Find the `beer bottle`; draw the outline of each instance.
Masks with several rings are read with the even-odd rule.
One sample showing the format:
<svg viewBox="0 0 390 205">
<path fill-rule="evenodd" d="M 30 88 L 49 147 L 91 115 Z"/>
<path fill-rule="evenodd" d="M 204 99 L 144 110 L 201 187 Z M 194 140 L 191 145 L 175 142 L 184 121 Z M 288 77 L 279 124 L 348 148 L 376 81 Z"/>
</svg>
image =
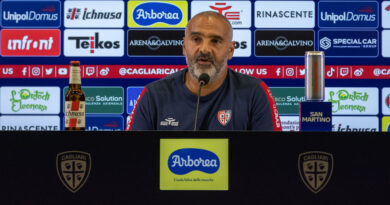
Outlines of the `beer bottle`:
<svg viewBox="0 0 390 205">
<path fill-rule="evenodd" d="M 80 61 L 71 61 L 71 66 L 69 82 L 69 89 L 65 96 L 65 130 L 85 130 L 85 96 L 81 88 L 80 65 Z"/>
</svg>

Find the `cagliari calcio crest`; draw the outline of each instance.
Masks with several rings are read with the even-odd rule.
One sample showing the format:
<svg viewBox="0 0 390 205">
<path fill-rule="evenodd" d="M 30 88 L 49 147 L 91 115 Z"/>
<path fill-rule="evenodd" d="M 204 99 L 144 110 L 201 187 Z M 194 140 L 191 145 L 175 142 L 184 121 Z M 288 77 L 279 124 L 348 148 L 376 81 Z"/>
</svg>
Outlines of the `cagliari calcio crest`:
<svg viewBox="0 0 390 205">
<path fill-rule="evenodd" d="M 330 179 L 333 172 L 334 162 L 332 154 L 324 152 L 318 151 L 313 151 L 309 152 L 301 153 L 298 158 L 298 167 L 300 176 L 307 188 L 317 195 L 321 190 L 325 188 Z"/>
<path fill-rule="evenodd" d="M 91 158 L 90 154 L 85 152 L 79 151 L 68 151 L 57 154 L 57 158 L 56 163 L 58 176 L 65 187 L 70 191 L 74 193 L 78 191 L 86 182 L 89 176 L 91 168 Z"/>
</svg>

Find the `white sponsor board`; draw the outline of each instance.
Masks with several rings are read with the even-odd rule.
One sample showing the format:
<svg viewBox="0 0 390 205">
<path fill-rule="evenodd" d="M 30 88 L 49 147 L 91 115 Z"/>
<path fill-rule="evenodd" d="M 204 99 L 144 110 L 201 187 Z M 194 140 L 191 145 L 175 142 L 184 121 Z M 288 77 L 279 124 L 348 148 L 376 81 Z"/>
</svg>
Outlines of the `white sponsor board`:
<svg viewBox="0 0 390 205">
<path fill-rule="evenodd" d="M 382 33 L 382 56 L 385 57 L 390 57 L 390 30 L 383 30 Z"/>
<path fill-rule="evenodd" d="M 336 116 L 332 117 L 332 131 L 337 132 L 378 132 L 379 130 L 379 121 L 378 117 L 359 117 L 355 116 L 351 117 L 343 117 Z"/>
<path fill-rule="evenodd" d="M 251 31 L 249 30 L 233 30 L 233 41 L 235 41 L 235 48 L 233 57 L 249 57 L 251 54 L 251 44 L 252 46 L 251 40 L 252 42 Z"/>
<path fill-rule="evenodd" d="M 315 5 L 313 1 L 256 1 L 255 4 L 254 16 L 255 20 L 255 27 L 258 28 L 314 28 L 315 24 Z"/>
<path fill-rule="evenodd" d="M 95 29 L 97 30 L 89 29 L 66 29 L 64 32 L 64 56 L 87 56 L 91 57 L 112 56 L 120 57 L 124 55 L 124 31 L 121 29 Z"/>
<path fill-rule="evenodd" d="M 252 14 L 251 5 L 251 1 L 191 1 L 191 15 L 194 16 L 199 13 L 205 11 L 214 11 L 219 13 L 225 16 L 230 22 L 233 28 L 249 28 L 251 25 L 251 12 Z"/>
<path fill-rule="evenodd" d="M 390 88 L 388 87 L 382 89 L 382 114 L 385 115 L 390 115 Z"/>
<path fill-rule="evenodd" d="M 60 130 L 60 120 L 59 116 L 44 116 L 46 117 L 38 116 L 3 116 L 1 117 L 0 118 L 0 131 L 52 131 L 56 131 Z"/>
<path fill-rule="evenodd" d="M 354 87 L 329 87 L 325 89 L 325 101 L 332 102 L 332 115 L 377 115 L 379 108 L 379 93 L 378 88 Z"/>
<path fill-rule="evenodd" d="M 111 1 L 65 1 L 64 16 L 64 27 L 81 28 L 122 28 L 124 25 L 124 15 L 125 17 L 124 8 L 124 2 L 120 1 L 115 2 Z"/>
<path fill-rule="evenodd" d="M 282 126 L 282 131 L 299 131 L 299 116 L 280 116 L 280 118 Z"/>
<path fill-rule="evenodd" d="M 382 27 L 385 28 L 390 28 L 390 1 L 383 1 L 382 4 Z M 387 45 L 389 45 L 388 43 Z"/>
<path fill-rule="evenodd" d="M 24 86 L 22 87 L 1 87 L 1 105 L 0 109 L 2 114 L 59 114 L 60 110 L 60 87 L 30 87 Z"/>
</svg>

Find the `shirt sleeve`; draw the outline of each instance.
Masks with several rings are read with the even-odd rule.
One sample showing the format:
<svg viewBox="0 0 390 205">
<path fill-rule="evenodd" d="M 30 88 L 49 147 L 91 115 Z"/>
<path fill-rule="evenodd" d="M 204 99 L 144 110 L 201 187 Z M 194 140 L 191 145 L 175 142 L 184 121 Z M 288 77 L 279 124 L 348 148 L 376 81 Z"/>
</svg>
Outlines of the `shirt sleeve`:
<svg viewBox="0 0 390 205">
<path fill-rule="evenodd" d="M 132 113 L 131 112 L 130 118 L 126 127 L 126 131 L 149 130 L 154 130 L 153 122 L 151 118 L 151 111 L 149 108 L 149 98 L 147 90 L 147 87 L 145 87 L 140 94 L 134 106 Z"/>
<path fill-rule="evenodd" d="M 251 120 L 251 130 L 266 131 L 282 131 L 281 124 L 276 104 L 270 90 L 266 84 L 262 81 L 260 84 L 253 97 L 252 113 Z"/>
</svg>

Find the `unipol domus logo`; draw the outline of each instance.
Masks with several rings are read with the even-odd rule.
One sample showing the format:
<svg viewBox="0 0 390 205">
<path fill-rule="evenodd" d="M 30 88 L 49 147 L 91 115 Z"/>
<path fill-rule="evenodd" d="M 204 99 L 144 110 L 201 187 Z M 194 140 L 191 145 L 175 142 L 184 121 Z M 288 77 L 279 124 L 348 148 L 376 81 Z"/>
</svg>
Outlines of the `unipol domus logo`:
<svg viewBox="0 0 390 205">
<path fill-rule="evenodd" d="M 171 172 L 178 175 L 183 175 L 189 173 L 193 171 L 199 171 L 210 174 L 217 172 L 220 166 L 220 161 L 217 155 L 210 151 L 202 149 L 190 148 L 180 149 L 175 151 L 169 156 L 168 161 L 168 166 Z"/>
<path fill-rule="evenodd" d="M 129 18 L 129 27 L 185 27 L 187 20 L 187 1 L 175 1 L 155 2 L 133 1 L 129 1 L 128 6 L 130 8 L 135 8 L 127 13 L 129 13 L 128 20 Z"/>
</svg>

